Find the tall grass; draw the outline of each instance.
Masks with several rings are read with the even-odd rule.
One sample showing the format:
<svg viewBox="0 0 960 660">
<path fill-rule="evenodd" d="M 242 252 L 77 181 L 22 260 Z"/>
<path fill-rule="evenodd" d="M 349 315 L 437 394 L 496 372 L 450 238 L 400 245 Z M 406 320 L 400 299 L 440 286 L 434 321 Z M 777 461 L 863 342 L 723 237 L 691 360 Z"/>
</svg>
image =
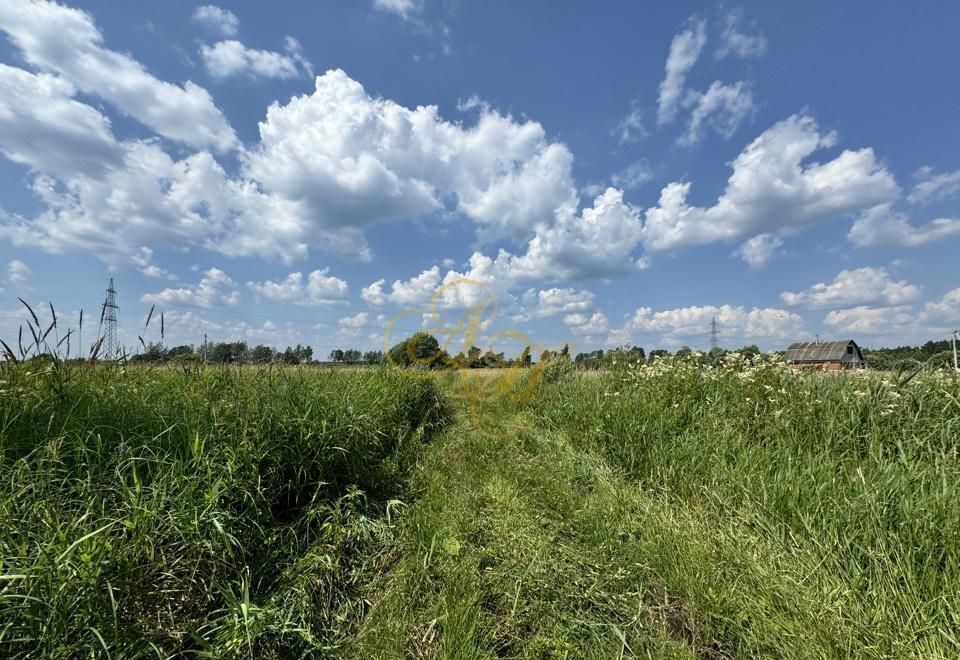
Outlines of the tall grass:
<svg viewBox="0 0 960 660">
<path fill-rule="evenodd" d="M 960 387 L 956 379 L 941 373 L 905 378 L 858 375 L 800 375 L 770 359 L 751 366 L 733 357 L 728 365 L 713 369 L 700 367 L 694 358 L 625 366 L 599 379 L 569 378 L 554 387 L 543 387 L 535 409 L 542 425 L 565 432 L 574 444 L 595 449 L 639 486 L 659 528 L 624 539 L 620 554 L 644 565 L 647 576 L 697 620 L 695 627 L 718 648 L 733 655 L 922 657 L 958 657 L 960 648 Z"/>
<path fill-rule="evenodd" d="M 219 657 L 280 657 L 333 652 L 367 607 L 356 588 L 375 570 L 376 550 L 390 533 L 388 522 L 420 442 L 446 422 L 447 411 L 433 382 L 388 370 L 347 372 L 235 369 L 190 370 L 127 368 L 121 365 L 67 366 L 57 359 L 0 362 L 0 657 L 163 657 L 188 652 Z"/>
</svg>

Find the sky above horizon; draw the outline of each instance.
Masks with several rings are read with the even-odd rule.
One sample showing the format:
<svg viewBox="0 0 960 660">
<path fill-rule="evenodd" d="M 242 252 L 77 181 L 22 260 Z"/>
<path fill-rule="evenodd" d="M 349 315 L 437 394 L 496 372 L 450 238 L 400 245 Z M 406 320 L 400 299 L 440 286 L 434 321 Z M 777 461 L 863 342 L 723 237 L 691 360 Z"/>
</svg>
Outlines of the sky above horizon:
<svg viewBox="0 0 960 660">
<path fill-rule="evenodd" d="M 167 345 L 238 339 L 277 346 L 309 344 L 320 358 L 334 348 L 373 349 L 420 328 L 451 337 L 470 309 L 483 315 L 471 342 L 515 355 L 521 343 L 550 349 L 570 342 L 576 352 L 624 345 L 707 348 L 714 317 L 721 346 L 781 349 L 794 340 L 851 337 L 865 347 L 943 340 L 960 324 L 960 68 L 955 35 L 960 6 L 952 3 L 624 3 L 397 0 L 297 3 L 141 3 L 0 1 L 0 338 L 14 338 L 26 312 L 16 298 L 56 308 L 67 325 L 83 310 L 97 317 L 109 277 L 117 282 L 121 342 L 159 339 L 157 324 L 142 328 L 151 305 L 164 314 Z"/>
</svg>

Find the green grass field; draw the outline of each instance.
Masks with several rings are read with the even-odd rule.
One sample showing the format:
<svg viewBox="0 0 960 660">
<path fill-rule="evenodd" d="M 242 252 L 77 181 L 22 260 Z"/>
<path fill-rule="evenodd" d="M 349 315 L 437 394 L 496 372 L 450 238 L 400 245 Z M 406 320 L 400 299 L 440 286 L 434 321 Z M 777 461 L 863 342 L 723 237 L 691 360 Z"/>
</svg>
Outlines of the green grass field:
<svg viewBox="0 0 960 660">
<path fill-rule="evenodd" d="M 770 360 L 749 366 L 732 358 L 725 368 L 705 369 L 683 358 L 583 375 L 564 368 L 430 374 L 391 370 L 66 368 L 36 364 L 0 366 L 0 656 L 6 657 L 441 658 L 726 658 L 959 657 L 960 649 L 960 384 L 949 376 L 799 375 Z"/>
</svg>

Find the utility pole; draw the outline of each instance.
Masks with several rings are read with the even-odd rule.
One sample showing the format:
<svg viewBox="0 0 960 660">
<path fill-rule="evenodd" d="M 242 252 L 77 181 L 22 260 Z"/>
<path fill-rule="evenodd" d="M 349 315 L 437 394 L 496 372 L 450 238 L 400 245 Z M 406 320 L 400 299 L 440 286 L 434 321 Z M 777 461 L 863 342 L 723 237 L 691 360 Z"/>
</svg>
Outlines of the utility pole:
<svg viewBox="0 0 960 660">
<path fill-rule="evenodd" d="M 718 324 L 714 315 L 711 322 L 710 342 L 711 352 L 718 347 Z"/>
<path fill-rule="evenodd" d="M 203 361 L 205 365 L 207 361 L 207 335 L 208 334 L 204 333 L 203 346 L 203 351 L 202 349 L 203 357 Z"/>
<path fill-rule="evenodd" d="M 108 287 L 106 291 L 106 296 L 103 304 L 102 317 L 104 324 L 104 360 L 114 360 L 118 358 L 119 349 L 117 338 L 117 293 L 114 286 L 113 278 L 110 278 Z"/>
<path fill-rule="evenodd" d="M 958 367 L 957 338 L 960 337 L 960 330 L 955 330 L 952 335 L 953 360 L 954 364 L 955 372 L 960 372 L 960 367 Z"/>
</svg>

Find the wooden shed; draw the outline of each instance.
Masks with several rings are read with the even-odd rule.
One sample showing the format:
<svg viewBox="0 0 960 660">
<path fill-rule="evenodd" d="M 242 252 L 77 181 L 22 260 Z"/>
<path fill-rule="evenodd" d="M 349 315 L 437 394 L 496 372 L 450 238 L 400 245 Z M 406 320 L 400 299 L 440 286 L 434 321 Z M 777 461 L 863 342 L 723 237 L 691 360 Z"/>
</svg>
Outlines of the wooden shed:
<svg viewBox="0 0 960 660">
<path fill-rule="evenodd" d="M 823 341 L 797 342 L 790 345 L 785 356 L 786 361 L 798 369 L 808 369 L 834 371 L 846 369 L 858 369 L 865 368 L 866 364 L 859 346 L 852 340 L 841 340 L 839 341 Z"/>
</svg>

